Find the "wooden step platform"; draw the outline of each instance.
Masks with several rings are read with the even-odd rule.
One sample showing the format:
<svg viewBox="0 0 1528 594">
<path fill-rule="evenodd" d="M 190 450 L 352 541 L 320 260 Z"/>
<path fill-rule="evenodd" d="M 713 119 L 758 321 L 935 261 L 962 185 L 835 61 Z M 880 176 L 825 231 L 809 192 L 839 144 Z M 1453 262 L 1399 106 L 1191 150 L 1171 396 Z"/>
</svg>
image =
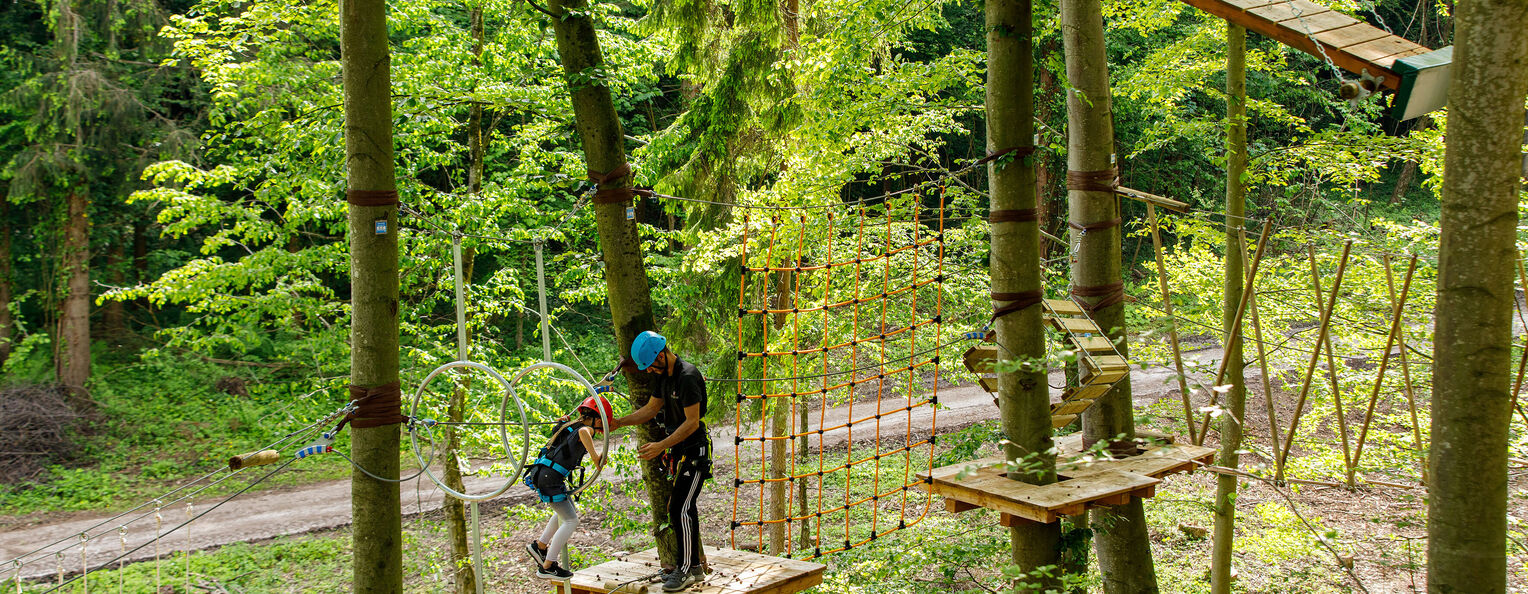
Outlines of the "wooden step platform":
<svg viewBox="0 0 1528 594">
<path fill-rule="evenodd" d="M 1046 523 L 1059 521 L 1061 516 L 1076 515 L 1097 507 L 1122 505 L 1135 498 L 1150 498 L 1163 477 L 1180 472 L 1190 472 L 1200 464 L 1212 461 L 1216 451 L 1206 447 L 1157 442 L 1147 446 L 1140 454 L 1118 459 L 1099 459 L 1082 451 L 1080 433 L 1058 439 L 1058 482 L 1038 487 L 1005 477 L 1006 462 L 999 456 L 943 467 L 918 476 L 928 481 L 922 488 L 946 499 L 946 509 L 955 512 L 984 507 L 1001 512 L 1004 526 L 1023 521 Z"/>
<path fill-rule="evenodd" d="M 802 591 L 820 584 L 825 566 L 818 563 L 776 557 L 738 550 L 708 547 L 704 549 L 711 572 L 705 581 L 684 591 L 699 594 L 789 594 Z M 554 592 L 561 594 L 586 594 L 625 593 L 662 594 L 662 584 L 648 579 L 661 570 L 656 549 L 649 549 L 626 557 L 577 571 L 568 583 L 554 582 Z"/>
</svg>

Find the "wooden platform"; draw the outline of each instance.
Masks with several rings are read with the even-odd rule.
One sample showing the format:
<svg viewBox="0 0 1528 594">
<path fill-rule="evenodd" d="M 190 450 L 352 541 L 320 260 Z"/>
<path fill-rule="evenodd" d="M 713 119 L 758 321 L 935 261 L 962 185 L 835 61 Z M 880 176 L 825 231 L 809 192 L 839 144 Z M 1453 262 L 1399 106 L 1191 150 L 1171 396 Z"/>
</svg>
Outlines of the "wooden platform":
<svg viewBox="0 0 1528 594">
<path fill-rule="evenodd" d="M 788 594 L 805 590 L 821 583 L 825 565 L 806 561 L 787 559 L 743 551 L 705 547 L 706 559 L 712 571 L 705 581 L 690 588 L 684 592 L 712 594 Z M 643 579 L 660 571 L 656 549 L 650 549 L 620 559 L 577 571 L 568 583 L 555 582 L 554 591 L 563 594 L 645 593 L 662 594 L 662 584 L 648 579 Z"/>
<path fill-rule="evenodd" d="M 1370 75 L 1383 78 L 1379 84 L 1395 91 L 1402 81 L 1393 67 L 1397 59 L 1429 53 L 1430 49 L 1308 0 L 1182 0 L 1187 4 L 1276 41 L 1320 58 L 1323 50 L 1338 67 L 1356 74 L 1367 70 Z"/>
<path fill-rule="evenodd" d="M 919 476 L 930 481 L 922 486 L 930 493 L 944 497 L 948 511 L 959 512 L 981 507 L 1000 511 L 1003 525 L 1024 521 L 1047 523 L 1059 521 L 1061 516 L 1077 515 L 1093 508 L 1126 504 L 1132 499 L 1153 497 L 1162 477 L 1179 472 L 1190 472 L 1200 464 L 1212 461 L 1216 451 L 1207 447 L 1161 443 L 1150 445 L 1137 455 L 1118 459 L 1100 458 L 1082 451 L 1080 433 L 1058 440 L 1057 470 L 1060 481 L 1039 487 L 1005 477 L 1006 461 L 1000 456 L 947 466 Z"/>
</svg>

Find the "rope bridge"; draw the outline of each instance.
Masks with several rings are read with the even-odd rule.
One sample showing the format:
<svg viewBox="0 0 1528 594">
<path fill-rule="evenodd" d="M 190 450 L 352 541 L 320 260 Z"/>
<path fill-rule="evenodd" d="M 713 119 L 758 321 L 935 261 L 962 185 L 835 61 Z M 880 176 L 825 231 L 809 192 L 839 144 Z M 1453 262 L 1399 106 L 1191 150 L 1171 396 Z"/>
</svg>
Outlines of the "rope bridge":
<svg viewBox="0 0 1528 594">
<path fill-rule="evenodd" d="M 934 197 L 917 196 L 881 206 L 879 214 L 861 205 L 853 218 L 760 217 L 744 209 L 738 318 L 737 405 L 730 547 L 751 540 L 763 551 L 768 533 L 772 555 L 813 558 L 858 546 L 917 523 L 928 513 L 929 497 L 909 499 L 908 490 L 924 482 L 915 475 L 932 467 L 943 325 L 944 239 L 944 192 Z M 843 484 L 843 500 L 825 501 L 824 488 Z M 855 448 L 855 437 L 867 432 L 875 436 L 869 448 Z M 846 402 L 847 418 L 828 418 L 827 410 Z M 938 200 L 933 216 L 925 218 L 924 200 Z M 741 456 L 757 444 L 757 465 Z M 834 448 L 841 435 L 843 452 Z"/>
</svg>

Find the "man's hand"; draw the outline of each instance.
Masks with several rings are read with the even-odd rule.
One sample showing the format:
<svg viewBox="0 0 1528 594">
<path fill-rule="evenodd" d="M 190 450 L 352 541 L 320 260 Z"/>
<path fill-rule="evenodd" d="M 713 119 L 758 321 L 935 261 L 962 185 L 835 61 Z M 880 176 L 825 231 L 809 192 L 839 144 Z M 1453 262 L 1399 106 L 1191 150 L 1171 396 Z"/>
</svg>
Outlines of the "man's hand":
<svg viewBox="0 0 1528 594">
<path fill-rule="evenodd" d="M 643 460 L 650 460 L 661 456 L 667 448 L 660 446 L 659 442 L 649 442 L 641 445 L 638 449 L 639 458 Z"/>
</svg>

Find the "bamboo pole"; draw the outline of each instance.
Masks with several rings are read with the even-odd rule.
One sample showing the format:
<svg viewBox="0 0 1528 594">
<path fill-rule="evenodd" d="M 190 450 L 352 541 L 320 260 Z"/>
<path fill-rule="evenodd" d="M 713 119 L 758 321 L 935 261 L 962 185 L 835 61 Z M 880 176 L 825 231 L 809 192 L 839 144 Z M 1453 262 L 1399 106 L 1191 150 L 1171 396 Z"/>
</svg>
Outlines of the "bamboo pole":
<svg viewBox="0 0 1528 594">
<path fill-rule="evenodd" d="M 1265 221 L 1247 278 L 1249 283 L 1255 282 L 1261 259 L 1265 251 L 1267 240 L 1271 233 L 1271 221 Z M 1243 291 L 1229 334 L 1226 338 L 1224 344 L 1229 345 L 1239 338 L 1241 333 L 1241 323 L 1247 308 L 1251 293 L 1250 291 Z M 1207 434 L 1212 416 L 1207 412 L 1194 445 L 1201 445 Z M 1227 366 L 1228 358 L 1222 356 L 1213 386 L 1218 386 L 1223 381 Z M 1214 406 L 1218 400 L 1218 392 L 1212 389 L 1209 406 Z"/>
<path fill-rule="evenodd" d="M 1524 380 L 1524 372 L 1528 365 L 1528 324 L 1525 324 L 1525 342 L 1513 391 L 1511 410 L 1516 410 L 1528 426 L 1528 413 L 1523 410 L 1519 403 L 1519 396 Z M 1518 253 L 1517 265 L 1519 276 L 1526 294 L 1528 294 L 1528 270 L 1525 270 L 1521 249 Z"/>
<path fill-rule="evenodd" d="M 1406 395 L 1413 429 L 1415 449 L 1421 458 L 1420 465 L 1422 476 L 1422 484 L 1426 486 L 1428 479 L 1428 466 L 1421 435 L 1412 380 L 1410 375 L 1409 368 L 1408 348 L 1404 328 L 1398 336 L 1400 359 L 1405 395 Z M 1393 279 L 1387 274 L 1387 288 L 1389 296 L 1393 303 L 1397 300 Z M 1410 259 L 1408 271 L 1408 277 L 1413 273 L 1417 265 L 1418 256 L 1413 254 Z"/>
<path fill-rule="evenodd" d="M 1348 470 L 1348 481 L 1350 485 L 1354 483 L 1357 467 L 1360 464 L 1367 433 L 1372 423 L 1373 414 L 1388 366 L 1389 354 L 1401 330 L 1405 302 L 1413 279 L 1414 261 L 1413 266 L 1408 272 L 1403 283 L 1398 301 L 1392 291 L 1390 298 L 1392 305 L 1392 321 L 1386 345 L 1382 355 L 1377 374 L 1353 454 L 1353 467 Z M 1381 257 L 1387 279 L 1387 286 L 1393 287 L 1393 278 L 1390 256 L 1386 254 Z"/>
<path fill-rule="evenodd" d="M 1317 341 L 1311 352 L 1311 358 L 1308 364 L 1304 382 L 1300 393 L 1287 436 L 1276 460 L 1276 468 L 1275 481 L 1282 481 L 1286 462 L 1314 377 L 1315 369 L 1319 362 L 1322 345 L 1326 340 L 1335 299 L 1323 309 L 1319 326 Z M 1351 248 L 1351 242 L 1346 242 L 1344 246 L 1333 288 L 1334 297 L 1340 287 Z"/>
<path fill-rule="evenodd" d="M 1337 418 L 1343 449 L 1345 468 L 1350 473 L 1353 468 L 1349 431 L 1335 363 L 1333 342 L 1329 331 L 1324 338 L 1324 343 L 1317 345 L 1319 351 L 1323 349 L 1328 363 L 1328 376 L 1337 412 Z M 1322 298 L 1319 275 L 1314 244 L 1307 246 L 1312 273 L 1312 279 L 1317 305 L 1321 308 Z M 1334 284 L 1329 300 L 1333 313 L 1340 294 L 1340 287 Z M 1348 487 L 1354 486 L 1349 482 Z"/>
<path fill-rule="evenodd" d="M 1146 202 L 1159 280 L 1159 287 L 1162 294 L 1163 308 L 1169 323 L 1169 335 L 1184 412 L 1184 418 L 1188 429 L 1190 442 L 1199 443 L 1193 419 L 1193 412 L 1183 362 L 1176 320 L 1174 316 L 1172 302 L 1166 272 L 1157 214 L 1154 204 Z"/>
</svg>

